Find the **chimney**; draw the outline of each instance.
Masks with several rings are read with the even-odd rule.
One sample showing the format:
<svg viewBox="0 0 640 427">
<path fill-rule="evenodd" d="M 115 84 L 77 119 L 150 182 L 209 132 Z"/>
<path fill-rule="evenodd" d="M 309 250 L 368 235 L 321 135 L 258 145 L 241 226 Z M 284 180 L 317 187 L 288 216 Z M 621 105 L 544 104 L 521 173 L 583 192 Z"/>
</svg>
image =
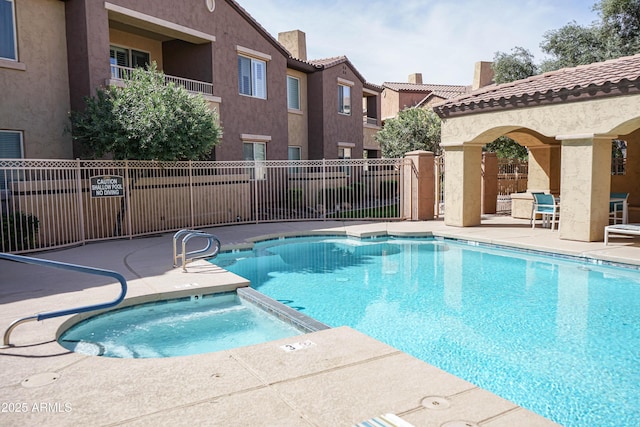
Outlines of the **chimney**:
<svg viewBox="0 0 640 427">
<path fill-rule="evenodd" d="M 410 74 L 408 78 L 408 83 L 417 84 L 423 84 L 422 75 L 421 73 L 412 73 L 414 74 Z"/>
<path fill-rule="evenodd" d="M 307 61 L 306 40 L 306 34 L 299 30 L 291 30 L 293 31 L 283 32 L 278 34 L 278 42 L 281 44 L 291 53 L 292 57 L 299 59 L 303 61 Z"/>
<path fill-rule="evenodd" d="M 480 88 L 494 83 L 494 73 L 492 67 L 492 62 L 480 61 L 475 63 L 474 77 L 472 87 L 472 91 Z"/>
</svg>

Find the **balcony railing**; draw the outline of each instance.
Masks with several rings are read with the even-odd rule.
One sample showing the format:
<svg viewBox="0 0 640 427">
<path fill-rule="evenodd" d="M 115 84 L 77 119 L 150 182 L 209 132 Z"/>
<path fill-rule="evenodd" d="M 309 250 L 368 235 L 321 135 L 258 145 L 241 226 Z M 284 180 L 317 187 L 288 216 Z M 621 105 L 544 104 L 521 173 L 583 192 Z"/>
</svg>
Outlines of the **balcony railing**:
<svg viewBox="0 0 640 427">
<path fill-rule="evenodd" d="M 189 92 L 194 93 L 199 93 L 209 95 L 213 95 L 213 84 L 211 83 L 178 77 L 169 75 L 165 75 L 165 83 L 173 83 L 184 88 Z M 125 81 L 130 79 L 133 72 L 134 68 L 115 65 L 111 65 L 111 80 Z"/>
<path fill-rule="evenodd" d="M 377 125 L 378 123 L 378 122 L 377 118 L 373 117 L 363 116 L 363 123 L 366 124 Z"/>
</svg>

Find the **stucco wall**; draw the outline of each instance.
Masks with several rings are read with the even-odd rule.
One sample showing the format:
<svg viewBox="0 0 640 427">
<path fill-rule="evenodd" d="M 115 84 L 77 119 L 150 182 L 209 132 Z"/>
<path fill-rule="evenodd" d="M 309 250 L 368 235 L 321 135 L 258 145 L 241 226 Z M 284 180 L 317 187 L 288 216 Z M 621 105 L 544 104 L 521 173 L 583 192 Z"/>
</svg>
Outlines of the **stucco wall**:
<svg viewBox="0 0 640 427">
<path fill-rule="evenodd" d="M 381 102 L 381 119 L 387 119 L 393 117 L 395 117 L 399 109 L 399 93 L 388 88 L 384 88 L 381 97 L 382 101 Z"/>
<path fill-rule="evenodd" d="M 443 124 L 442 137 L 447 163 L 445 224 L 464 226 L 479 223 L 466 216 L 467 211 L 476 216 L 479 211 L 473 199 L 474 189 L 466 182 L 476 174 L 470 167 L 478 160 L 461 154 L 487 143 L 502 135 L 513 135 L 518 142 L 530 147 L 529 189 L 548 191 L 561 196 L 560 239 L 591 241 L 603 240 L 604 228 L 609 222 L 609 192 L 630 192 L 631 220 L 634 221 L 638 196 L 639 181 L 637 153 L 640 124 L 640 95 L 624 95 L 551 105 L 487 112 L 477 111 L 473 114 L 449 117 Z M 611 177 L 611 141 L 616 138 L 628 140 L 628 156 L 627 173 L 623 176 Z M 460 196 L 451 196 L 450 191 L 459 192 Z M 561 147 L 558 154 L 558 141 Z"/>
<path fill-rule="evenodd" d="M 369 150 L 380 150 L 380 143 L 376 141 L 375 136 L 381 128 L 381 127 L 373 125 L 364 124 L 363 131 L 363 148 Z"/>
<path fill-rule="evenodd" d="M 338 143 L 355 144 L 352 148 L 352 158 L 362 158 L 363 150 L 363 132 L 362 83 L 348 64 L 343 63 L 309 75 L 310 98 L 315 101 L 309 105 L 310 116 L 309 129 L 310 159 L 337 158 L 338 152 Z M 338 78 L 353 82 L 350 93 L 351 97 L 351 115 L 338 113 Z"/>
<path fill-rule="evenodd" d="M 0 61 L 0 129 L 7 130 L 18 130 L 24 132 L 24 156 L 30 158 L 71 158 L 72 154 L 70 134 L 65 133 L 65 127 L 68 123 L 69 99 L 66 49 L 64 4 L 58 0 L 20 0 L 15 2 L 17 26 L 18 56 L 18 63 L 11 61 Z"/>
<path fill-rule="evenodd" d="M 271 140 L 267 145 L 267 159 L 287 159 L 288 131 L 288 120 L 286 98 L 286 58 L 284 53 L 262 35 L 227 2 L 219 0 L 213 13 L 209 12 L 203 0 L 184 0 L 178 8 L 173 0 L 110 0 L 110 4 L 183 27 L 216 38 L 215 42 L 200 39 L 197 46 L 191 46 L 195 57 L 182 64 L 187 68 L 197 66 L 199 74 L 203 69 L 211 75 L 198 74 L 197 78 L 214 84 L 214 95 L 221 100 L 219 113 L 224 132 L 222 141 L 215 149 L 216 160 L 237 160 L 243 158 L 241 134 L 269 136 Z M 67 11 L 67 28 L 70 50 L 74 52 L 68 63 L 73 67 L 70 74 L 73 108 L 82 108 L 82 97 L 93 94 L 108 79 L 110 70 L 108 58 L 109 40 L 109 15 L 103 1 L 75 1 L 65 2 Z M 239 95 L 237 62 L 238 46 L 270 56 L 271 60 L 267 61 L 267 100 Z M 182 69 L 176 61 L 167 73 L 185 77 L 196 76 L 195 72 Z M 163 64 L 165 68 L 169 66 L 167 62 L 174 52 L 168 53 L 171 43 L 165 43 Z M 209 49 L 210 54 L 199 55 L 201 49 Z M 203 60 L 205 65 L 199 65 Z"/>
<path fill-rule="evenodd" d="M 398 107 L 400 111 L 415 106 L 427 96 L 427 93 L 419 92 L 421 93 L 411 92 L 400 92 L 399 97 L 399 102 Z"/>
<path fill-rule="evenodd" d="M 640 94 L 596 99 L 586 102 L 571 102 L 560 104 L 482 113 L 448 118 L 442 129 L 442 146 L 457 145 L 468 142 L 483 144 L 489 143 L 499 136 L 520 128 L 531 129 L 545 136 L 553 138 L 558 135 L 606 134 L 618 133 L 625 134 L 640 127 Z"/>
</svg>

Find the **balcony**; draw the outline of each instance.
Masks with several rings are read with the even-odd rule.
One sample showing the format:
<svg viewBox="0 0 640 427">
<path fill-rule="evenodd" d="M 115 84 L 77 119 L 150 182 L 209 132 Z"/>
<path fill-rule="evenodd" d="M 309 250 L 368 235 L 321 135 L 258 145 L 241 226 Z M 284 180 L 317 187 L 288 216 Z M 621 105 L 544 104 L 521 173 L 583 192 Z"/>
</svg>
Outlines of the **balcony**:
<svg viewBox="0 0 640 427">
<path fill-rule="evenodd" d="M 207 95 L 213 97 L 213 84 L 211 83 L 173 76 L 169 75 L 165 75 L 165 84 L 173 83 L 178 86 L 182 87 L 190 93 Z M 118 84 L 130 79 L 134 68 L 121 66 L 112 64 L 111 67 L 111 84 Z"/>
<path fill-rule="evenodd" d="M 373 117 L 363 116 L 363 124 L 367 124 L 371 125 L 378 126 L 378 119 L 375 117 Z"/>
</svg>

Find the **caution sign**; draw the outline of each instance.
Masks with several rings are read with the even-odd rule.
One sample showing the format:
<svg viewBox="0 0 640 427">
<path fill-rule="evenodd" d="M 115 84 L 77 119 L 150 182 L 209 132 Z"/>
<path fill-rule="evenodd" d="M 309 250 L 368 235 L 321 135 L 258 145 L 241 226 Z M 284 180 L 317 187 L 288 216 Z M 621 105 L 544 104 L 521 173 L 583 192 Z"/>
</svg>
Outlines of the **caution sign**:
<svg viewBox="0 0 640 427">
<path fill-rule="evenodd" d="M 104 176 L 96 176 L 90 177 L 91 189 L 91 198 L 108 197 L 120 197 L 124 196 L 123 176 Z"/>
</svg>

